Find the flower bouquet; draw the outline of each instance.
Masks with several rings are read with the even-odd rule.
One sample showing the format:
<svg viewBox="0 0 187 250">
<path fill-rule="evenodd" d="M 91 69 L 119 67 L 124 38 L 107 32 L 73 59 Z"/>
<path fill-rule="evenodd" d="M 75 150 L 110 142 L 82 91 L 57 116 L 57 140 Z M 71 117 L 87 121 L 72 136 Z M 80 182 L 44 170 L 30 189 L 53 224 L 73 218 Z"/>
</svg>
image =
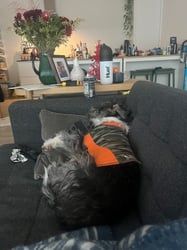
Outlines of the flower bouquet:
<svg viewBox="0 0 187 250">
<path fill-rule="evenodd" d="M 43 11 L 40 9 L 31 9 L 22 13 L 18 12 L 14 18 L 14 24 L 13 22 L 15 33 L 26 38 L 28 42 L 32 43 L 39 51 L 41 53 L 53 53 L 56 47 L 63 43 L 67 42 L 68 37 L 71 37 L 72 31 L 76 28 L 80 21 L 80 19 L 70 20 L 66 17 L 59 16 L 55 13 L 51 11 Z"/>
<path fill-rule="evenodd" d="M 14 24 L 13 22 L 15 33 L 26 38 L 28 42 L 34 45 L 38 49 L 40 62 L 39 66 L 39 70 L 36 69 L 33 59 L 32 64 L 34 72 L 38 75 L 41 82 L 46 85 L 51 84 L 55 84 L 56 80 L 54 76 L 54 73 L 49 63 L 48 56 L 52 56 L 54 52 L 56 47 L 63 43 L 66 43 L 68 39 L 71 35 L 73 30 L 76 28 L 80 21 L 80 19 L 70 20 L 66 17 L 59 16 L 55 13 L 51 11 L 43 11 L 40 9 L 32 9 L 22 13 L 18 12 L 14 18 Z"/>
</svg>

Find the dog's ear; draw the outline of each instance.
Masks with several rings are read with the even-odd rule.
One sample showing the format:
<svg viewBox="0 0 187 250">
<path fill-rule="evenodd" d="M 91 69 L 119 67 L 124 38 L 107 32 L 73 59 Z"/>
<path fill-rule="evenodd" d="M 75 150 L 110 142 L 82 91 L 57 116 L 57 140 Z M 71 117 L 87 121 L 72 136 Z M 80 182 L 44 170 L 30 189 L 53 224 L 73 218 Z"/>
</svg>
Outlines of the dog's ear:
<svg viewBox="0 0 187 250">
<path fill-rule="evenodd" d="M 118 116 L 119 114 L 119 116 L 122 120 L 126 120 L 127 116 L 127 111 L 123 109 L 118 105 L 120 104 L 114 104 L 113 107 L 114 112 L 115 111 Z"/>
<path fill-rule="evenodd" d="M 44 166 L 47 166 L 49 164 L 49 160 L 47 156 L 48 155 L 42 152 L 38 157 L 34 167 L 34 179 L 37 180 L 44 177 L 45 172 L 44 170 Z"/>
<path fill-rule="evenodd" d="M 121 119 L 128 123 L 130 123 L 133 119 L 133 118 L 132 114 L 130 110 L 128 110 L 127 105 L 126 105 L 123 103 L 118 103 L 113 105 L 113 109 L 114 109 Z"/>
</svg>

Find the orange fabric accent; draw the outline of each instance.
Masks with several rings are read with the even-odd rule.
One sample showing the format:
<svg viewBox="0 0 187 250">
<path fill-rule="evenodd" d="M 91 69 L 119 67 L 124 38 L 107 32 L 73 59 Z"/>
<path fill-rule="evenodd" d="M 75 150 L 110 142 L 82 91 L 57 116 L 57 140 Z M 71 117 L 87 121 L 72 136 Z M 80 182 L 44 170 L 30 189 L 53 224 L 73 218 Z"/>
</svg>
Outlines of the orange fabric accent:
<svg viewBox="0 0 187 250">
<path fill-rule="evenodd" d="M 83 144 L 84 142 L 84 144 L 87 148 L 90 155 L 95 159 L 95 164 L 96 162 L 97 167 L 107 166 L 114 165 L 118 165 L 119 163 L 119 161 L 118 161 L 113 153 L 110 149 L 97 145 L 94 141 L 91 135 L 89 134 L 88 134 L 84 136 Z"/>
<path fill-rule="evenodd" d="M 100 125 L 105 125 L 118 127 L 122 128 L 124 126 L 120 123 L 115 121 L 106 121 L 104 122 Z"/>
</svg>

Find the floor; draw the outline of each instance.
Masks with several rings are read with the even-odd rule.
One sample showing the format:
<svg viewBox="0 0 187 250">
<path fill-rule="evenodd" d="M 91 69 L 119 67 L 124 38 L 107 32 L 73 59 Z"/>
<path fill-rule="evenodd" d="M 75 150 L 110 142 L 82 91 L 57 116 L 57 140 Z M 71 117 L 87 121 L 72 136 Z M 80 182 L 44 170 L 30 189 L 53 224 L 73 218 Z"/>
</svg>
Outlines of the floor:
<svg viewBox="0 0 187 250">
<path fill-rule="evenodd" d="M 10 126 L 5 126 L 7 127 L 0 127 L 0 145 L 9 144 L 14 142 L 12 132 L 12 130 Z"/>
<path fill-rule="evenodd" d="M 10 98 L 12 99 L 7 99 L 3 102 L 0 103 L 0 118 L 0 145 L 12 143 L 14 142 L 11 126 L 12 125 L 9 125 L 8 108 L 10 104 L 16 101 L 20 100 L 20 97 L 19 99 L 15 98 Z"/>
</svg>

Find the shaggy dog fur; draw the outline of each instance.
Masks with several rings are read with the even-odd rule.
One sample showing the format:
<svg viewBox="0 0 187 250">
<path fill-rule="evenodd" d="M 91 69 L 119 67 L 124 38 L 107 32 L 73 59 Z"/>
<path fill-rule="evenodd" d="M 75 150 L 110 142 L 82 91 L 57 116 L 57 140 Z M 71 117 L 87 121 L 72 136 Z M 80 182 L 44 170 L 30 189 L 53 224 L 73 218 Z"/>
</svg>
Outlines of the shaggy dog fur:
<svg viewBox="0 0 187 250">
<path fill-rule="evenodd" d="M 46 141 L 43 145 L 43 151 L 49 153 L 55 151 L 59 156 L 57 160 L 45 168 L 45 173 L 43 179 L 43 185 L 42 190 L 44 194 L 48 199 L 50 205 L 54 207 L 56 214 L 66 228 L 70 229 L 85 226 L 117 222 L 118 218 L 129 213 L 135 206 L 138 189 L 139 179 L 139 164 L 135 161 L 129 162 L 116 166 L 96 167 L 95 162 L 88 152 L 86 147 L 82 144 L 83 136 L 78 129 L 70 133 L 65 131 L 61 132 L 54 137 Z M 121 133 L 128 134 L 128 126 L 124 121 L 126 114 L 119 106 L 109 103 L 97 108 L 92 108 L 89 114 L 93 127 L 97 127 L 105 121 L 111 120 L 119 122 L 121 125 L 120 129 Z"/>
</svg>

